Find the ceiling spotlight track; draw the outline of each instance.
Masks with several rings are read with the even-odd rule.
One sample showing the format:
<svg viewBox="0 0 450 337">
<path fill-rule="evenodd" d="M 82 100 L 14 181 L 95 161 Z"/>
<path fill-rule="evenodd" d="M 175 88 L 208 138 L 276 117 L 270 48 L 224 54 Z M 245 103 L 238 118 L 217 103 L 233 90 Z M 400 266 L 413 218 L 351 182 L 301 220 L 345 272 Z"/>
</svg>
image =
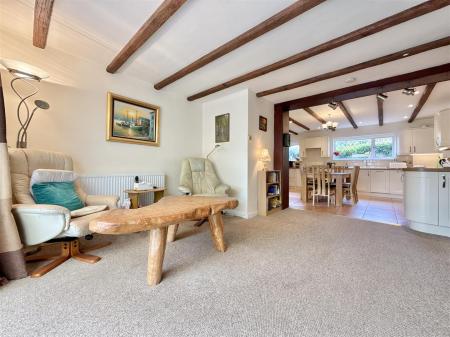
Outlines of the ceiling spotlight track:
<svg viewBox="0 0 450 337">
<path fill-rule="evenodd" d="M 408 96 L 412 96 L 416 94 L 416 89 L 414 88 L 404 88 L 402 91 L 402 93 Z"/>
<path fill-rule="evenodd" d="M 335 110 L 338 106 L 338 103 L 334 102 L 336 101 L 331 101 L 328 105 L 331 109 Z"/>
<path fill-rule="evenodd" d="M 378 93 L 377 96 L 377 98 L 382 100 L 386 100 L 388 97 L 386 94 L 382 93 Z"/>
</svg>

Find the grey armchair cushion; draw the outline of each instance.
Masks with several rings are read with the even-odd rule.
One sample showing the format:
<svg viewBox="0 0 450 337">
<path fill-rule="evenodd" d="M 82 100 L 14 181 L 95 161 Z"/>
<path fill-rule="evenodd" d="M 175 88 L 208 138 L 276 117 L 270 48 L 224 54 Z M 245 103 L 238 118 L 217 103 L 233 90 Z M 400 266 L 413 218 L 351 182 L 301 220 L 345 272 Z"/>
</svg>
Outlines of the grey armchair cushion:
<svg viewBox="0 0 450 337">
<path fill-rule="evenodd" d="M 228 185 L 222 184 L 216 173 L 212 162 L 207 159 L 201 158 L 187 158 L 182 161 L 179 190 L 184 194 L 201 195 L 227 195 L 231 189 Z"/>
</svg>

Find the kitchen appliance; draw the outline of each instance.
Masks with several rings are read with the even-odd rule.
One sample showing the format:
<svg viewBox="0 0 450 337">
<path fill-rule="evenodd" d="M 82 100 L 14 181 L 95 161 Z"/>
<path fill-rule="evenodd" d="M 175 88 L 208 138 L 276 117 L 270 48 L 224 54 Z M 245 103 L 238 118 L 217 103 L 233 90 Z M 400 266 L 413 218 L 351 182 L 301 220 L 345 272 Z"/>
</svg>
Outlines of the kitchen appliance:
<svg viewBox="0 0 450 337">
<path fill-rule="evenodd" d="M 450 158 L 443 158 L 439 160 L 439 163 L 441 167 L 450 167 Z"/>
</svg>

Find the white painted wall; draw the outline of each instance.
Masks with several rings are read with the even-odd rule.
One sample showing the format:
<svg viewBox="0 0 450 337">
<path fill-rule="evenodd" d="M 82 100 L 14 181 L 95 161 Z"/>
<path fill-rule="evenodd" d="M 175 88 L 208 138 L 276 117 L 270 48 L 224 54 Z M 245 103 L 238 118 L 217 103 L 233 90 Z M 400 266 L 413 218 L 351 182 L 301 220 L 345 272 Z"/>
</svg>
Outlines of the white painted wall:
<svg viewBox="0 0 450 337">
<path fill-rule="evenodd" d="M 219 176 L 223 182 L 230 185 L 232 189 L 232 195 L 239 199 L 239 207 L 232 211 L 233 214 L 247 218 L 257 215 L 257 173 L 262 167 L 258 160 L 259 151 L 263 148 L 268 148 L 271 155 L 273 154 L 273 104 L 264 99 L 257 99 L 254 93 L 246 89 L 208 102 L 203 103 L 203 153 L 205 157 L 215 146 L 215 116 L 230 112 L 230 142 L 222 143 L 220 148 L 208 158 L 213 161 Z M 268 118 L 268 132 L 259 131 L 259 114 Z M 273 167 L 270 162 L 269 168 Z"/>
<path fill-rule="evenodd" d="M 246 218 L 248 209 L 247 200 L 247 180 L 248 136 L 248 91 L 247 89 L 207 102 L 203 103 L 203 143 L 202 145 L 204 157 L 215 147 L 215 116 L 230 113 L 230 141 L 225 143 L 220 143 L 221 147 L 216 150 L 209 158 L 215 165 L 216 169 L 221 181 L 231 186 L 232 191 L 231 196 L 236 197 L 239 201 L 239 205 L 232 213 Z"/>
<path fill-rule="evenodd" d="M 185 157 L 201 155 L 202 128 L 201 109 L 200 104 L 187 102 L 184 97 L 168 90 L 158 92 L 153 90 L 152 83 L 137 79 L 122 72 L 112 75 L 105 71 L 107 63 L 113 56 L 113 52 L 95 41 L 73 31 L 67 31 L 67 37 L 61 39 L 61 49 L 47 48 L 43 50 L 34 47 L 29 39 L 19 35 L 15 35 L 10 31 L 0 30 L 0 58 L 17 59 L 42 68 L 50 74 L 49 80 L 37 84 L 40 91 L 35 97 L 49 102 L 51 108 L 46 111 L 38 111 L 29 130 L 29 147 L 67 153 L 73 157 L 76 170 L 81 173 L 95 174 L 116 173 L 166 173 L 168 192 L 176 195 L 181 161 Z M 106 141 L 106 91 L 110 91 L 157 105 L 161 107 L 160 124 L 160 147 L 111 142 Z M 8 143 L 14 147 L 18 124 L 15 113 L 18 100 L 10 88 L 9 82 L 12 77 L 5 71 L 1 72 L 5 95 Z M 76 39 L 75 44 L 67 45 L 70 38 Z M 77 42 L 79 47 L 74 48 Z"/>
<path fill-rule="evenodd" d="M 266 164 L 268 169 L 273 169 L 274 126 L 274 104 L 263 98 L 257 98 L 255 93 L 249 91 L 249 110 L 248 114 L 249 128 L 249 134 L 251 138 L 249 142 L 248 165 L 248 216 L 251 217 L 257 215 L 257 197 L 258 193 L 257 178 L 257 172 L 263 169 L 263 163 L 258 161 L 261 149 L 267 148 L 272 158 L 272 162 Z M 259 130 L 259 116 L 261 115 L 267 118 L 267 132 Z"/>
</svg>

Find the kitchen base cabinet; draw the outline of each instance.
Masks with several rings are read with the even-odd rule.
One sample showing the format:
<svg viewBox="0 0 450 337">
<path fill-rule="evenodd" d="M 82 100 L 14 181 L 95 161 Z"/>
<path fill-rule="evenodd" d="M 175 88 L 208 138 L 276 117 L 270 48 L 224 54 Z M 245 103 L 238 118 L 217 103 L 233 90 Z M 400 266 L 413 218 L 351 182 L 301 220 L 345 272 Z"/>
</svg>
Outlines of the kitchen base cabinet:
<svg viewBox="0 0 450 337">
<path fill-rule="evenodd" d="M 449 185 L 450 173 L 441 172 L 419 171 L 406 171 L 404 177 L 404 206 L 405 216 L 410 222 L 408 226 L 415 230 L 428 233 L 450 237 L 450 190 Z"/>
<path fill-rule="evenodd" d="M 370 191 L 373 193 L 388 193 L 387 176 L 387 170 L 372 170 L 370 173 Z"/>
<path fill-rule="evenodd" d="M 358 177 L 357 188 L 358 192 L 364 192 L 369 193 L 370 191 L 370 170 L 360 170 L 359 176 Z"/>
<path fill-rule="evenodd" d="M 403 194 L 403 171 L 401 170 L 390 170 L 388 171 L 389 177 L 389 192 L 390 194 L 401 195 Z"/>
</svg>

